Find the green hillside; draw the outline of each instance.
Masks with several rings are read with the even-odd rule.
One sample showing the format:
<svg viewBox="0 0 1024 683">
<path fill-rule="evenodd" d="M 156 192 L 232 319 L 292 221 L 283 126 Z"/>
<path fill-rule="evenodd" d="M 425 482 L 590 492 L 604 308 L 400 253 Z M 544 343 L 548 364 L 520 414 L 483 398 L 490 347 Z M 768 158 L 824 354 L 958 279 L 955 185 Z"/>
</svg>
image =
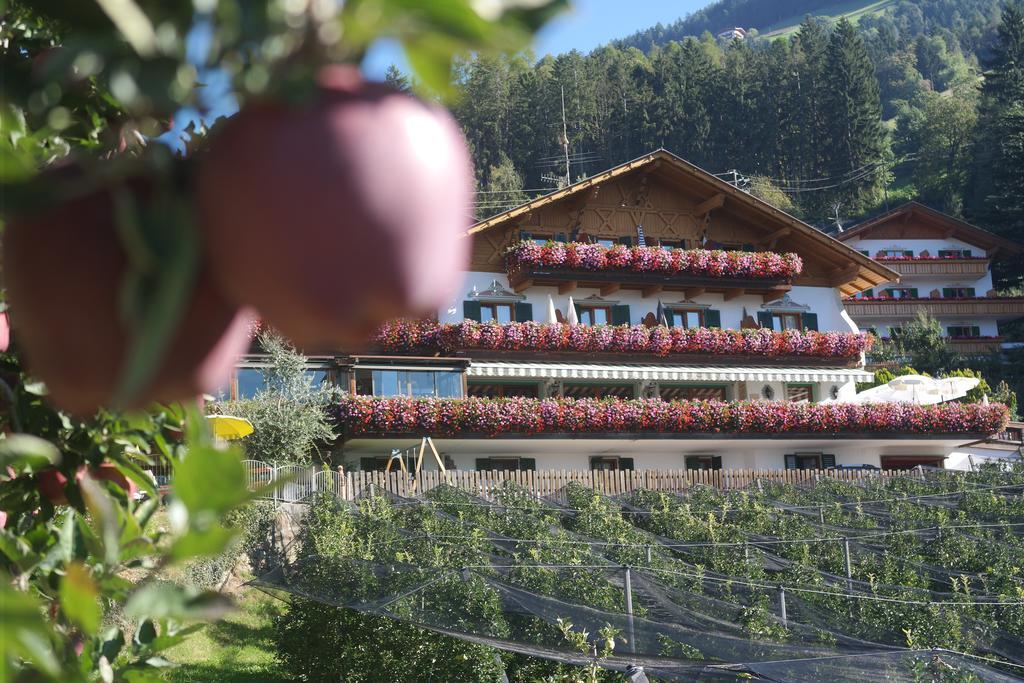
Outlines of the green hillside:
<svg viewBox="0 0 1024 683">
<path fill-rule="evenodd" d="M 886 8 L 894 5 L 897 0 L 848 0 L 827 5 L 815 10 L 814 16 L 826 18 L 833 22 L 845 17 L 856 25 L 863 16 L 875 16 L 881 14 Z M 787 36 L 795 32 L 806 15 L 798 14 L 759 29 L 762 36 L 771 37 L 778 37 Z"/>
</svg>

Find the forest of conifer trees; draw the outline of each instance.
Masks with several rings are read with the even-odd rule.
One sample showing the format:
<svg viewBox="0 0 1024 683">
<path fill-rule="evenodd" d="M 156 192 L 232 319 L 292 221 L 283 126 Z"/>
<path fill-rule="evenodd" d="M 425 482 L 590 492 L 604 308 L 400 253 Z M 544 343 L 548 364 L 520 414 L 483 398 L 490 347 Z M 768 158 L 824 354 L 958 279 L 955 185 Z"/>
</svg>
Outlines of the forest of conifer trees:
<svg viewBox="0 0 1024 683">
<path fill-rule="evenodd" d="M 827 231 L 850 224 L 912 197 L 1005 235 L 1024 240 L 1024 176 L 1024 17 L 1018 0 L 1002 6 L 994 0 L 969 0 L 954 17 L 942 14 L 949 2 L 900 0 L 889 13 L 862 18 L 857 27 L 844 19 L 833 25 L 809 16 L 790 38 L 722 42 L 707 34 L 652 45 L 646 52 L 624 43 L 604 46 L 586 55 L 576 51 L 553 56 L 477 57 L 458 66 L 457 82 L 463 96 L 454 109 L 474 151 L 480 190 L 478 215 L 494 214 L 564 182 L 563 103 L 572 181 L 663 147 L 712 172 L 738 178 L 747 189 Z M 1019 272 L 1003 281 L 1013 285 Z"/>
</svg>

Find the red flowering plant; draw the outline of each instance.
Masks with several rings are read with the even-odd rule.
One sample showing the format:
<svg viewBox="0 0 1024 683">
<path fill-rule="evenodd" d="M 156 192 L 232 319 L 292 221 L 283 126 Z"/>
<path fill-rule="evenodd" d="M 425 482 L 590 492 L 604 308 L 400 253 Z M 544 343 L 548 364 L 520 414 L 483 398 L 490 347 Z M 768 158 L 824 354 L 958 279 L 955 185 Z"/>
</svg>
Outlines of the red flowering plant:
<svg viewBox="0 0 1024 683">
<path fill-rule="evenodd" d="M 465 321 L 458 323 L 441 323 L 417 320 L 394 320 L 379 328 L 372 340 L 375 345 L 387 351 L 427 350 L 448 353 L 465 350 L 488 350 L 650 354 L 666 357 L 676 354 L 751 355 L 771 357 L 805 357 L 851 359 L 871 349 L 874 339 L 870 334 L 846 332 L 787 331 L 779 332 L 767 329 L 731 330 L 712 328 L 697 328 L 629 326 L 593 326 L 521 322 L 506 323 Z"/>
<path fill-rule="evenodd" d="M 771 280 L 776 279 L 790 280 L 802 272 L 803 262 L 796 253 L 750 252 L 714 250 L 668 250 L 655 246 L 636 246 L 614 245 L 610 247 L 594 244 L 551 242 L 541 245 L 527 240 L 510 246 L 505 255 L 508 270 L 527 268 L 558 268 L 593 271 L 612 270 L 703 277 L 730 277 Z"/>
<path fill-rule="evenodd" d="M 1002 431 L 1008 418 L 1008 408 L 1001 404 L 946 403 L 927 406 L 906 403 L 845 404 L 837 403 L 821 404 L 774 401 L 681 401 L 602 399 L 484 399 L 386 398 L 359 396 L 344 399 L 338 407 L 338 419 L 347 437 L 370 436 L 381 434 L 431 434 L 437 436 L 524 434 L 602 433 L 785 434 L 858 434 L 984 435 Z"/>
</svg>

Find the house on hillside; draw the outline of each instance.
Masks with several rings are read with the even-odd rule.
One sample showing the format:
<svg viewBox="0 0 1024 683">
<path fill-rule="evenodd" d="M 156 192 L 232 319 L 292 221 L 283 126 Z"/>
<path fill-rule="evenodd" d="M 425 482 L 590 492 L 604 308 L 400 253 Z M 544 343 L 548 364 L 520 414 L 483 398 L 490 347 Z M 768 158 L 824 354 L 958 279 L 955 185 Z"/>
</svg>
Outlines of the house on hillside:
<svg viewBox="0 0 1024 683">
<path fill-rule="evenodd" d="M 902 325 L 915 318 L 919 311 L 926 311 L 939 321 L 950 344 L 965 355 L 986 355 L 1000 347 L 999 323 L 1024 316 L 1024 297 L 1000 297 L 994 292 L 991 268 L 993 260 L 1001 258 L 1020 258 L 1023 246 L 916 202 L 911 202 L 838 234 L 837 240 L 899 273 L 900 283 L 871 288 L 853 295 L 845 301 L 846 310 L 861 330 L 874 329 L 883 338 L 898 335 Z"/>
<path fill-rule="evenodd" d="M 340 407 L 346 436 L 336 455 L 348 468 L 382 469 L 392 455 L 431 437 L 448 468 L 487 469 L 825 468 L 839 466 L 906 467 L 943 464 L 960 444 L 983 439 L 1002 427 L 995 406 L 943 405 L 938 412 L 891 404 L 867 409 L 830 402 L 854 395 L 856 383 L 873 378 L 863 367 L 867 340 L 844 309 L 844 299 L 900 281 L 895 270 L 661 149 L 482 221 L 471 228 L 472 261 L 460 294 L 428 321 L 396 321 L 384 327 L 366 349 L 319 358 L 320 368 L 354 395 Z"/>
<path fill-rule="evenodd" d="M 747 32 L 744 28 L 738 27 L 731 27 L 720 31 L 715 35 L 718 40 L 731 41 L 736 39 L 743 40 L 747 37 Z"/>
</svg>

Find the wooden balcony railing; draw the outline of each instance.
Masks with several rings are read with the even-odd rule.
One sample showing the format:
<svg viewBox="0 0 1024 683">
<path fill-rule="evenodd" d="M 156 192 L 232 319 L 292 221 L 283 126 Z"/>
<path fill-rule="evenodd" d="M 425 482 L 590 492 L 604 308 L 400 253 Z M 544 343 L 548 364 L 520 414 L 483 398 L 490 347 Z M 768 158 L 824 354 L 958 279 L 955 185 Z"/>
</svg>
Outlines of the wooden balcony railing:
<svg viewBox="0 0 1024 683">
<path fill-rule="evenodd" d="M 1002 342 L 1002 337 L 995 337 L 993 338 L 981 338 L 977 339 L 967 338 L 951 338 L 947 339 L 947 343 L 959 353 L 963 355 L 987 355 L 999 350 Z"/>
<path fill-rule="evenodd" d="M 990 317 L 1000 319 L 1009 319 L 1024 316 L 1024 297 L 989 297 L 985 298 L 939 299 L 848 299 L 843 302 L 848 314 L 855 319 L 909 319 L 915 317 L 918 311 L 925 311 L 934 317 Z"/>
<path fill-rule="evenodd" d="M 902 276 L 949 276 L 955 279 L 977 279 L 986 275 L 989 269 L 989 259 L 942 259 L 922 260 L 878 259 L 886 266 L 897 272 Z"/>
</svg>

